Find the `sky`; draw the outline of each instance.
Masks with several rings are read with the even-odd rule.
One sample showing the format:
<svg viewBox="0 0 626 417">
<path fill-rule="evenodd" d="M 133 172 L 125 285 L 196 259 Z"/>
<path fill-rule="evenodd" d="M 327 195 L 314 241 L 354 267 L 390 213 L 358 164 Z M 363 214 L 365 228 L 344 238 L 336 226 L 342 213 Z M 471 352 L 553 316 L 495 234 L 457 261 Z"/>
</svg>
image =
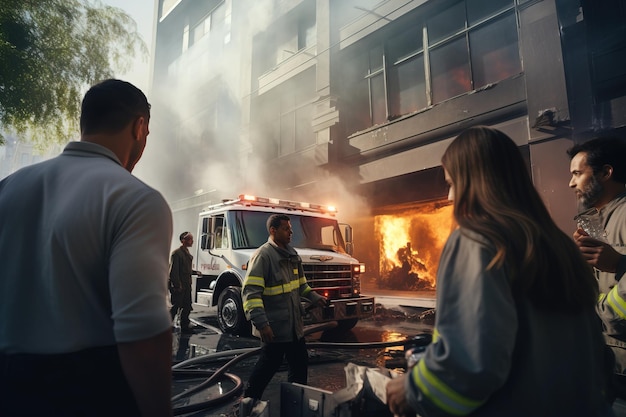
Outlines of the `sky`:
<svg viewBox="0 0 626 417">
<path fill-rule="evenodd" d="M 155 0 L 99 0 L 104 4 L 119 8 L 123 10 L 134 19 L 137 24 L 137 29 L 147 46 L 151 54 L 153 49 L 151 44 L 154 16 L 154 6 Z M 120 74 L 115 74 L 115 77 L 129 82 L 133 84 L 143 91 L 149 98 L 150 82 L 150 56 L 145 61 L 141 58 L 137 58 L 129 72 Z M 149 184 L 157 188 L 161 185 L 151 177 L 151 170 L 149 166 L 155 160 L 156 156 L 154 155 L 155 149 L 148 146 L 144 155 L 135 168 L 133 174 Z"/>
<path fill-rule="evenodd" d="M 138 26 L 138 31 L 148 47 L 148 51 L 152 51 L 152 34 L 154 15 L 154 0 L 101 0 L 102 3 L 108 5 L 122 9 L 135 20 Z M 138 58 L 129 72 L 124 74 L 115 74 L 116 77 L 132 83 L 145 92 L 149 90 L 150 62 L 149 57 L 144 63 L 142 59 Z"/>
</svg>

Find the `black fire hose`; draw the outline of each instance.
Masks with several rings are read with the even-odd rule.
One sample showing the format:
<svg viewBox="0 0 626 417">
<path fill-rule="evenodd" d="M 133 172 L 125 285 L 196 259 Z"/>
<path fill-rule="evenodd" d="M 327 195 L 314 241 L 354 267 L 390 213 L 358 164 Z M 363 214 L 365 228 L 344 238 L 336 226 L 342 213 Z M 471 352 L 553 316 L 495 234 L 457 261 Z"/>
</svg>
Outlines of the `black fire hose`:
<svg viewBox="0 0 626 417">
<path fill-rule="evenodd" d="M 236 385 L 232 389 L 215 398 L 209 400 L 196 403 L 189 405 L 177 407 L 173 407 L 173 415 L 180 415 L 198 411 L 216 406 L 228 400 L 239 393 L 243 386 L 243 383 L 240 378 L 236 375 L 228 373 L 224 373 L 224 376 L 229 378 Z M 180 375 L 191 375 L 195 376 L 204 375 L 210 375 L 208 379 L 201 385 L 209 385 L 216 379 L 215 374 L 211 374 L 211 372 L 198 370 L 192 374 L 188 374 L 189 371 L 177 370 L 173 374 Z"/>
<path fill-rule="evenodd" d="M 218 405 L 239 393 L 243 384 L 238 376 L 224 372 L 235 364 L 260 352 L 261 347 L 253 348 L 224 351 L 193 358 L 179 363 L 173 367 L 174 374 L 194 375 L 209 374 L 211 375 L 203 382 L 173 397 L 172 402 L 180 400 L 208 387 L 223 375 L 229 378 L 235 382 L 235 387 L 216 398 L 190 405 L 173 408 L 173 415 L 180 415 L 205 409 Z M 386 342 L 350 342 L 346 343 L 338 342 L 321 342 L 307 343 L 307 348 L 363 349 L 380 348 L 399 346 L 427 346 L 433 338 L 430 334 L 421 334 L 409 339 Z M 191 371 L 182 369 L 183 367 L 203 363 L 234 355 L 236 356 L 213 373 L 207 371 L 195 370 Z M 314 329 L 308 333 L 318 331 Z"/>
<path fill-rule="evenodd" d="M 173 408 L 173 414 L 176 415 L 186 414 L 215 406 L 220 404 L 239 393 L 243 386 L 241 379 L 237 376 L 226 372 L 229 367 L 259 352 L 261 348 L 240 349 L 236 352 L 241 354 L 228 361 L 227 363 L 214 372 L 204 371 L 194 371 L 193 375 L 204 373 L 210 375 L 207 379 L 201 383 L 179 394 L 172 397 L 172 402 L 176 401 L 189 396 L 210 386 L 219 378 L 223 375 L 235 382 L 235 387 L 216 398 L 190 405 Z M 189 375 L 189 371 L 180 368 L 191 365 L 209 361 L 211 359 L 224 357 L 226 352 L 231 356 L 235 351 L 226 351 L 194 358 L 180 363 L 173 367 L 174 375 Z"/>
</svg>

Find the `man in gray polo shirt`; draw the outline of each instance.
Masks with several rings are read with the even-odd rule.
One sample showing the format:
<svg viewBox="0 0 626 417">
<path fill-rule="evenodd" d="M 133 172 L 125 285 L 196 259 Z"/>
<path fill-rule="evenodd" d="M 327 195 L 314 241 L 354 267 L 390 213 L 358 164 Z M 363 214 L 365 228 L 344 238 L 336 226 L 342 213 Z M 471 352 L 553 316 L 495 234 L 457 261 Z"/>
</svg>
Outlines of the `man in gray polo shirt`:
<svg viewBox="0 0 626 417">
<path fill-rule="evenodd" d="M 130 174 L 145 148 L 151 107 L 144 94 L 131 84 L 118 80 L 107 80 L 92 87 L 83 98 L 80 121 L 81 141 L 68 144 L 62 154 L 53 159 L 25 168 L 0 181 L 0 415 L 93 416 L 171 416 L 171 331 L 167 300 L 168 259 L 172 230 L 171 213 L 162 195 Z"/>
</svg>

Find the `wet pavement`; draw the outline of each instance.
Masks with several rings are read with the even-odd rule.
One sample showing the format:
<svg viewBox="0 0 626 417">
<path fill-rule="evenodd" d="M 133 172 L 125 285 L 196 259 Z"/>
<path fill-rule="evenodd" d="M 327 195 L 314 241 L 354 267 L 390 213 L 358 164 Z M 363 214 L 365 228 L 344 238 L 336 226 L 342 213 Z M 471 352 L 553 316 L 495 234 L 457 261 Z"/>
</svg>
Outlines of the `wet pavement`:
<svg viewBox="0 0 626 417">
<path fill-rule="evenodd" d="M 215 308 L 193 307 L 197 309 L 190 315 L 197 328 L 196 334 L 181 334 L 179 330 L 174 332 L 173 345 L 174 378 L 173 395 L 181 398 L 173 402 L 175 415 L 192 417 L 239 417 L 239 399 L 257 358 L 251 351 L 260 346 L 259 340 L 251 337 L 236 337 L 222 334 L 218 328 Z M 360 343 L 383 343 L 388 344 L 413 338 L 418 335 L 432 333 L 434 322 L 434 309 L 378 304 L 374 318 L 361 321 L 352 330 L 342 332 L 309 327 L 312 332 L 306 336 L 307 344 L 312 346 L 323 343 L 351 344 Z M 404 346 L 400 345 L 392 347 L 367 347 L 356 349 L 347 349 L 338 346 L 309 348 L 309 367 L 308 386 L 317 388 L 334 393 L 346 387 L 345 366 L 350 363 L 363 366 L 405 372 Z M 269 414 L 263 414 L 264 417 L 299 417 L 305 414 L 281 415 L 281 382 L 287 382 L 286 366 L 283 366 L 273 378 L 264 393 L 262 400 L 267 401 Z M 612 408 L 616 417 L 626 417 L 626 401 L 617 400 Z M 307 412 L 306 416 L 322 416 L 317 412 Z M 387 410 L 383 412 L 366 414 L 382 417 Z M 231 365 L 226 365 L 229 360 L 240 361 Z M 184 393 L 196 390 L 191 396 Z"/>
<path fill-rule="evenodd" d="M 261 346 L 259 340 L 252 337 L 238 337 L 222 334 L 218 328 L 215 308 L 194 307 L 191 318 L 196 325 L 196 333 L 189 335 L 175 331 L 173 341 L 174 382 L 173 395 L 177 400 L 173 402 L 176 415 L 203 417 L 238 417 L 238 401 L 257 358 L 254 352 L 245 353 Z M 360 321 L 352 330 L 339 332 L 331 328 L 323 330 L 319 327 L 309 327 L 310 334 L 306 336 L 307 344 L 314 345 L 324 342 L 325 346 L 309 348 L 309 370 L 308 385 L 335 393 L 346 386 L 345 366 L 349 363 L 370 367 L 377 367 L 403 371 L 405 364 L 403 342 L 419 334 L 432 333 L 434 317 L 430 310 L 422 308 L 387 306 L 378 305 L 374 318 Z M 280 417 L 280 384 L 287 381 L 286 367 L 284 365 L 274 377 L 265 391 L 262 399 L 269 402 L 269 417 Z M 375 343 L 400 344 L 392 347 L 381 347 L 345 348 L 345 346 L 357 343 Z M 186 391 L 197 390 L 194 394 L 186 395 Z M 229 360 L 236 362 L 226 366 Z M 201 383 L 208 386 L 197 388 Z M 212 376 L 216 372 L 224 375 Z M 206 382 L 210 377 L 215 380 Z"/>
</svg>

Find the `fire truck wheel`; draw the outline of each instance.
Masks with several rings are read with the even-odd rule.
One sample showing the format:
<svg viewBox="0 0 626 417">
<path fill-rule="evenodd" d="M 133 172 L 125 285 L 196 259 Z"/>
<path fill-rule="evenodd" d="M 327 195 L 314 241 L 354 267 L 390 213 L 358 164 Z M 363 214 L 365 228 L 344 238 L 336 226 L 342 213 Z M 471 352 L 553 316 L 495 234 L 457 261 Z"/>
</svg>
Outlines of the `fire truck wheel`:
<svg viewBox="0 0 626 417">
<path fill-rule="evenodd" d="M 344 331 L 352 329 L 357 324 L 358 320 L 358 318 L 354 318 L 350 319 L 340 320 L 338 322 L 337 329 L 340 330 Z"/>
<path fill-rule="evenodd" d="M 241 296 L 241 288 L 239 287 L 231 286 L 224 289 L 220 295 L 218 301 L 218 322 L 221 329 L 224 333 L 243 336 L 251 335 L 251 325 L 246 320 L 243 310 Z"/>
</svg>

